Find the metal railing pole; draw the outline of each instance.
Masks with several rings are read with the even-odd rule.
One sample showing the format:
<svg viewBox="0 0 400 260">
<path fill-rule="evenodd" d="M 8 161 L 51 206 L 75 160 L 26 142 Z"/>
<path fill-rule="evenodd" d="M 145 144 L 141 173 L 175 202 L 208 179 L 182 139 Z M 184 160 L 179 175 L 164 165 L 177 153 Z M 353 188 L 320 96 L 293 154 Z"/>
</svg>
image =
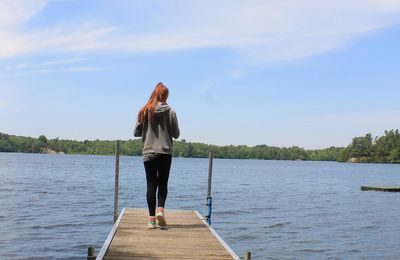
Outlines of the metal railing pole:
<svg viewBox="0 0 400 260">
<path fill-rule="evenodd" d="M 209 152 L 209 158 L 208 177 L 208 182 L 207 195 L 206 202 L 207 210 L 207 214 L 206 219 L 209 225 L 211 225 L 212 206 L 211 186 L 212 182 L 212 172 L 213 160 L 213 156 L 212 152 Z"/>
<path fill-rule="evenodd" d="M 116 142 L 116 148 L 115 152 L 116 156 L 115 167 L 115 185 L 114 204 L 114 224 L 118 218 L 119 212 L 118 207 L 119 207 L 118 203 L 119 189 L 119 164 L 120 146 L 120 142 L 118 139 Z"/>
</svg>

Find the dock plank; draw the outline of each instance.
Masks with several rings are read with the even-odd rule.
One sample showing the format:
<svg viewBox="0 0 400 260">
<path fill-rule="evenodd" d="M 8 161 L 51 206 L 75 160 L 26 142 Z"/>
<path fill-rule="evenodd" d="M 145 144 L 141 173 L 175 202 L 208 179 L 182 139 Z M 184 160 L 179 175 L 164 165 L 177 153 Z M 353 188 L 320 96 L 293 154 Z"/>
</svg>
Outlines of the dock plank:
<svg viewBox="0 0 400 260">
<path fill-rule="evenodd" d="M 114 260 L 137 259 L 213 259 L 217 260 L 234 259 L 240 259 L 222 240 L 215 232 L 212 228 L 207 225 L 204 220 L 199 218 L 199 214 L 195 211 L 171 210 L 166 210 L 166 216 L 168 224 L 166 228 L 148 229 L 146 225 L 148 218 L 148 213 L 147 209 L 124 209 L 121 214 L 119 221 L 113 229 L 114 234 L 109 236 L 108 244 L 103 246 L 104 257 L 99 255 L 97 259 Z"/>
</svg>

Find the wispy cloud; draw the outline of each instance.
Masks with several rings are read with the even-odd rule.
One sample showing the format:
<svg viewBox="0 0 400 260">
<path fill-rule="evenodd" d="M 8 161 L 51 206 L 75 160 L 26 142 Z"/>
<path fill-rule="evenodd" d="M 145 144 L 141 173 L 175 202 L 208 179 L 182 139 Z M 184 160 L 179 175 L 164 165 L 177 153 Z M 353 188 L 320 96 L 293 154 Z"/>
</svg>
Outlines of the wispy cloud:
<svg viewBox="0 0 400 260">
<path fill-rule="evenodd" d="M 14 64 L 16 65 L 10 65 L 4 68 L 4 70 L 8 72 L 21 73 L 21 71 L 30 69 L 32 71 L 35 67 L 38 68 L 42 69 L 46 67 L 62 66 L 62 65 L 79 63 L 87 60 L 86 58 L 78 57 L 73 57 L 75 58 L 70 58 L 53 60 L 49 60 L 43 61 L 39 63 L 27 63 L 29 62 Z M 20 72 L 15 72 L 15 71 L 19 71 Z"/>
<path fill-rule="evenodd" d="M 0 78 L 9 78 L 27 76 L 40 74 L 61 73 L 70 73 L 91 72 L 97 72 L 109 70 L 109 68 L 107 67 L 95 66 L 71 66 L 73 67 L 69 67 L 47 68 L 42 68 L 34 69 L 19 71 L 0 73 Z"/>
<path fill-rule="evenodd" d="M 39 13 L 46 5 L 48 1 L 42 0 L 4 0 L 0 2 L 0 37 L 1 41 L 0 46 L 0 58 L 5 58 L 10 57 L 21 54 L 25 52 L 29 49 L 29 46 L 33 44 L 32 42 L 25 42 L 25 36 L 26 32 L 21 32 L 19 27 L 23 24 L 28 20 Z"/>
<path fill-rule="evenodd" d="M 49 65 L 53 65 L 68 64 L 81 62 L 87 60 L 86 58 L 77 57 L 75 58 L 62 59 L 54 60 L 50 60 L 41 62 L 40 65 L 49 66 Z"/>
<path fill-rule="evenodd" d="M 4 0 L 0 2 L 0 27 L 4 28 L 5 27 L 12 27 L 20 23 L 24 22 L 30 18 L 34 16 L 43 9 L 46 5 L 48 1 L 46 0 Z"/>
<path fill-rule="evenodd" d="M 32 67 L 32 64 L 30 63 L 20 63 L 18 64 L 12 65 L 5 68 L 6 71 L 12 71 L 26 69 Z"/>
<path fill-rule="evenodd" d="M 38 74 L 60 73 L 85 72 L 95 72 L 109 70 L 109 67 L 97 66 L 89 65 L 85 64 L 88 59 L 83 57 L 69 57 L 71 58 L 66 58 L 51 60 L 40 61 L 35 63 L 20 63 L 6 67 L 5 67 L 2 72 L 0 68 L 0 78 L 5 78 L 26 76 Z"/>
<path fill-rule="evenodd" d="M 124 4 L 126 9 L 130 8 L 141 15 L 132 15 L 129 25 L 115 23 L 109 26 L 98 26 L 106 23 L 100 20 L 95 22 L 79 21 L 73 25 L 58 25 L 35 30 L 19 29 L 28 20 L 43 10 L 47 2 L 42 0 L 3 0 L 0 5 L 0 58 L 7 58 L 27 53 L 54 52 L 110 51 L 135 53 L 140 52 L 153 52 L 212 47 L 227 47 L 237 52 L 242 58 L 252 62 L 272 62 L 304 58 L 344 46 L 374 31 L 400 22 L 400 0 L 358 0 L 348 1 L 340 0 L 327 2 L 314 0 L 276 1 L 252 0 L 248 1 L 230 0 L 213 1 L 209 0 L 199 1 L 184 1 L 170 0 L 141 4 L 125 2 L 117 2 Z M 147 21 L 146 30 L 140 29 L 143 21 Z M 164 22 L 160 23 L 160 16 Z M 152 4 L 157 5 L 154 9 Z"/>
</svg>

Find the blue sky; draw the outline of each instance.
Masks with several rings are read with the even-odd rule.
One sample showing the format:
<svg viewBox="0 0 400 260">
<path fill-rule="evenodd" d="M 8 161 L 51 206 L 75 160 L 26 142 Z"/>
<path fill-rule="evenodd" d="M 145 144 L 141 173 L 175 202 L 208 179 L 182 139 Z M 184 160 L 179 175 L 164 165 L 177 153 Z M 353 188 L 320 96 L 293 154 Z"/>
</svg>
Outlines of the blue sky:
<svg viewBox="0 0 400 260">
<path fill-rule="evenodd" d="M 348 145 L 352 138 L 370 132 L 374 135 L 382 135 L 385 129 L 400 128 L 400 1 L 389 0 L 337 1 L 219 1 L 139 1 L 117 0 L 113 1 L 75 0 L 1 0 L 0 6 L 0 132 L 29 136 L 45 135 L 50 138 L 87 139 L 131 139 L 137 111 L 146 101 L 157 82 L 162 81 L 170 88 L 170 105 L 176 110 L 181 128 L 181 139 L 221 145 L 235 144 L 288 146 L 295 145 L 307 148 L 319 148 Z"/>
</svg>

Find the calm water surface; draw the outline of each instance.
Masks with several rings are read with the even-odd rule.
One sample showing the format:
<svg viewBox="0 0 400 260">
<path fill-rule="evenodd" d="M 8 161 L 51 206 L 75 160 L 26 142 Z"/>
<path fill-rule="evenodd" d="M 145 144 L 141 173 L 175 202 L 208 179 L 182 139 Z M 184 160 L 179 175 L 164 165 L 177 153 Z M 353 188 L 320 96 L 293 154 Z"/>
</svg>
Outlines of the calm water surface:
<svg viewBox="0 0 400 260">
<path fill-rule="evenodd" d="M 400 185 L 400 165 L 366 164 L 342 164 L 331 162 L 309 162 L 242 160 L 214 160 L 213 197 L 213 226 L 238 255 L 242 256 L 245 251 L 252 251 L 254 259 L 400 259 L 400 193 L 360 192 L 360 185 Z M 0 153 L 0 259 L 85 259 L 88 244 L 94 245 L 98 252 L 113 225 L 114 158 L 110 156 L 53 155 Z M 179 209 L 195 209 L 204 214 L 208 164 L 207 159 L 193 159 L 173 158 L 167 207 Z M 122 157 L 120 179 L 120 207 L 146 207 L 144 171 L 140 157 Z"/>
</svg>

